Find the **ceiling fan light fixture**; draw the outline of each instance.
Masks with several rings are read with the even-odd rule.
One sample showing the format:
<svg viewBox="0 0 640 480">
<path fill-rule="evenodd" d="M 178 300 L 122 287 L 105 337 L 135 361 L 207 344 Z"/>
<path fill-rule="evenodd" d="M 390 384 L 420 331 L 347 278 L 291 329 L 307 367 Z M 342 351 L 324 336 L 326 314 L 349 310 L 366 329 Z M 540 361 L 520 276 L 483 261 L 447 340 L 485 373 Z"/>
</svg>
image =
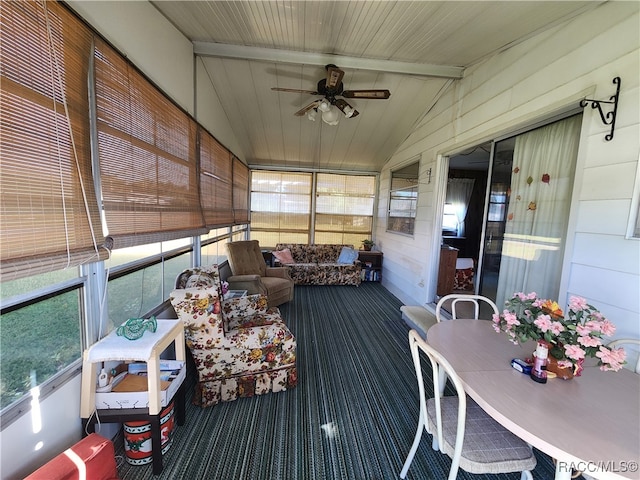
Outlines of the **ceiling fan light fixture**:
<svg viewBox="0 0 640 480">
<path fill-rule="evenodd" d="M 317 109 L 323 112 L 329 112 L 331 108 L 331 105 L 327 99 L 323 99 L 318 106 Z"/>
<path fill-rule="evenodd" d="M 315 109 L 311 109 L 307 114 L 307 118 L 311 121 L 315 121 L 317 116 L 317 110 Z"/>
<path fill-rule="evenodd" d="M 343 112 L 346 118 L 351 118 L 353 115 L 355 111 L 353 108 L 348 105 L 346 105 L 343 110 Z"/>
<path fill-rule="evenodd" d="M 339 115 L 337 110 L 329 107 L 329 110 L 325 111 L 323 111 L 322 116 L 322 120 L 329 125 L 337 125 L 339 121 Z"/>
</svg>

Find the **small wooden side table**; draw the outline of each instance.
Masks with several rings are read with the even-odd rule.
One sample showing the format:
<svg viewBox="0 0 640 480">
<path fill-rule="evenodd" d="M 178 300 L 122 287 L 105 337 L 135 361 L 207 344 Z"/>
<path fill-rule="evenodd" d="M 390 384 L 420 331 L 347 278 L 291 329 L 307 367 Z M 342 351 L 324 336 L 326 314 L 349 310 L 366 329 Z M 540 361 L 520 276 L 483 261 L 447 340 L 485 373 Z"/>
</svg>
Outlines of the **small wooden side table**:
<svg viewBox="0 0 640 480">
<path fill-rule="evenodd" d="M 363 281 L 373 281 L 380 282 L 382 278 L 383 252 L 379 251 L 370 251 L 360 250 L 358 253 L 358 258 L 362 265 Z"/>
</svg>

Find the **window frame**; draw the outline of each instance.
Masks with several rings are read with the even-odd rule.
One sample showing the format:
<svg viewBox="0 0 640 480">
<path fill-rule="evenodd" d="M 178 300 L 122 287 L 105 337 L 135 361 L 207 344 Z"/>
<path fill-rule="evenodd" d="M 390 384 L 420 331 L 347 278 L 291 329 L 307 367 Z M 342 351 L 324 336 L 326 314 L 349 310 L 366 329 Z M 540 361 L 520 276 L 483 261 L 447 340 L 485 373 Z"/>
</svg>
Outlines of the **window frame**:
<svg viewBox="0 0 640 480">
<path fill-rule="evenodd" d="M 390 175 L 386 231 L 390 233 L 399 234 L 413 237 L 415 232 L 415 220 L 417 216 L 419 187 L 420 158 L 416 157 L 402 167 L 392 170 Z M 410 209 L 394 209 L 393 205 L 400 202 L 410 204 Z M 408 185 L 394 188 L 394 179 L 405 180 Z M 407 211 L 409 216 L 391 215 L 395 212 L 400 212 Z M 402 220 L 398 221 L 394 219 L 406 219 L 410 219 L 405 228 L 403 228 Z M 409 192 L 409 198 L 406 198 L 398 192 Z M 415 181 L 411 182 L 415 177 Z M 409 175 L 415 175 L 414 177 Z M 398 224 L 397 228 L 395 224 Z"/>
<path fill-rule="evenodd" d="M 634 184 L 634 188 L 631 200 L 628 223 L 625 238 L 629 240 L 633 240 L 640 241 L 640 161 L 636 166 L 636 176 Z"/>
</svg>

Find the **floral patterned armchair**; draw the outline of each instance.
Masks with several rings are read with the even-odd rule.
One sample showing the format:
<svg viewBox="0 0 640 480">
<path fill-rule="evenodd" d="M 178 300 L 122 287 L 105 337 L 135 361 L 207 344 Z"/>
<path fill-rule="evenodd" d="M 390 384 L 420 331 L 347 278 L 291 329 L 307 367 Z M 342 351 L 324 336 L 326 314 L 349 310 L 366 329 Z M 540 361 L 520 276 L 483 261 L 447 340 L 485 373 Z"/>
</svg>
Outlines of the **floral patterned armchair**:
<svg viewBox="0 0 640 480">
<path fill-rule="evenodd" d="M 256 295 L 224 300 L 221 292 L 218 266 L 214 266 L 186 270 L 179 275 L 176 281 L 176 289 L 171 293 L 170 298 L 176 314 L 184 322 L 186 343 L 192 354 L 198 374 L 194 403 L 204 407 L 214 405 L 222 401 L 228 401 L 260 394 L 283 391 L 295 387 L 297 383 L 296 358 L 296 340 L 285 324 L 277 308 L 268 308 L 266 296 Z"/>
</svg>

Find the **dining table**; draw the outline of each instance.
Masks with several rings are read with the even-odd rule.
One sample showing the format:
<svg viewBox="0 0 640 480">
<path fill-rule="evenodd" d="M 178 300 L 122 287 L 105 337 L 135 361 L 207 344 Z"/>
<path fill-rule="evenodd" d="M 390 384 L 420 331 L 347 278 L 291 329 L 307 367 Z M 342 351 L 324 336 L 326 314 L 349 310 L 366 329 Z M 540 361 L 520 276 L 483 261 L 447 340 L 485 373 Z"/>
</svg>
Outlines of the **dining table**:
<svg viewBox="0 0 640 480">
<path fill-rule="evenodd" d="M 568 380 L 550 377 L 546 383 L 538 383 L 511 366 L 511 360 L 531 358 L 536 344 L 532 341 L 521 345 L 513 343 L 504 332 L 496 332 L 491 321 L 470 319 L 443 320 L 429 328 L 426 338 L 428 343 L 445 357 L 459 376 L 468 395 L 495 420 L 533 447 L 549 455 L 555 462 L 555 480 L 568 480 L 576 470 L 598 479 L 640 479 L 638 464 L 640 460 L 640 376 L 625 368 L 616 372 L 600 370 L 595 359 L 587 358 L 581 375 Z"/>
</svg>

